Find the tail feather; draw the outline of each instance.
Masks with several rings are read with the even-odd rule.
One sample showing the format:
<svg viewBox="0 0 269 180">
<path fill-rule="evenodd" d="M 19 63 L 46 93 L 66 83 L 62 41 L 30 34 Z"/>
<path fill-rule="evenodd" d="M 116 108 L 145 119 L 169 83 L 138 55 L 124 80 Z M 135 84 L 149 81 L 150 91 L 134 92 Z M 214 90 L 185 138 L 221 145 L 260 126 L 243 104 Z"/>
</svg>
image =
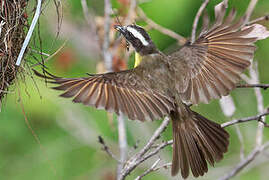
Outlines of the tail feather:
<svg viewBox="0 0 269 180">
<path fill-rule="evenodd" d="M 188 108 L 186 112 L 189 113 L 184 115 L 177 113 L 172 114 L 173 136 L 174 143 L 173 148 L 173 157 L 171 174 L 174 176 L 178 173 L 179 169 L 181 170 L 181 174 L 183 178 L 187 178 L 189 174 L 189 170 L 190 168 L 194 177 L 202 176 L 208 171 L 207 162 L 213 166 L 215 162 L 219 161 L 223 158 L 223 154 L 227 151 L 229 143 L 229 134 L 218 124 L 209 120 L 197 113 L 192 111 Z"/>
</svg>

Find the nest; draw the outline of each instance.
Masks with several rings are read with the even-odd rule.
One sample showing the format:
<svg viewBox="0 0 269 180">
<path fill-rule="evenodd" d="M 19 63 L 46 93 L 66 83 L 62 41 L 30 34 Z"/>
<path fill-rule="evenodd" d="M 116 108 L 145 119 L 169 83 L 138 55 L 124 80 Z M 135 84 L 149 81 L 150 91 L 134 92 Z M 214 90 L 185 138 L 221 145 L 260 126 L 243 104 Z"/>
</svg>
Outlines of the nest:
<svg viewBox="0 0 269 180">
<path fill-rule="evenodd" d="M 25 32 L 24 30 L 27 24 L 27 15 L 25 12 L 25 10 L 27 3 L 25 0 L 0 0 L 0 104 L 4 97 L 8 92 L 9 86 L 13 84 L 15 79 L 18 72 L 18 68 L 15 64 L 21 48 L 25 37 Z"/>
</svg>

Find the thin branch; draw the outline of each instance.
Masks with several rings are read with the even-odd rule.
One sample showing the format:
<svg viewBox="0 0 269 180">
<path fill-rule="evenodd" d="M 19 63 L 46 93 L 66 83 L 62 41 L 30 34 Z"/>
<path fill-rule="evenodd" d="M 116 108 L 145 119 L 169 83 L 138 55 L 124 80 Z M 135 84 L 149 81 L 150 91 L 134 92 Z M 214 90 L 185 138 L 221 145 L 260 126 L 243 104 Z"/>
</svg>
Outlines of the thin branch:
<svg viewBox="0 0 269 180">
<path fill-rule="evenodd" d="M 154 133 L 153 135 L 148 142 L 143 148 L 136 156 L 137 157 L 142 157 L 150 148 L 154 143 L 160 136 L 161 133 L 164 132 L 164 131 L 167 127 L 170 121 L 170 120 L 167 116 L 163 121 L 161 125 L 159 127 Z"/>
<path fill-rule="evenodd" d="M 173 140 L 167 141 L 164 142 L 155 147 L 154 150 L 147 154 L 145 153 L 148 152 L 150 148 L 151 149 L 153 144 L 160 135 L 164 130 L 167 126 L 169 122 L 169 120 L 167 117 L 158 129 L 157 129 L 152 137 L 147 144 L 140 152 L 135 155 L 129 160 L 127 161 L 125 166 L 122 172 L 121 177 L 122 175 L 121 179 L 123 179 L 131 172 L 140 164 L 146 160 L 159 153 L 160 151 L 161 150 L 170 145 L 173 144 Z M 225 123 L 221 124 L 221 127 L 227 127 L 232 125 L 246 122 L 255 120 L 260 122 L 261 117 L 268 115 L 269 115 L 269 109 L 268 111 L 257 115 L 245 118 L 233 120 Z M 268 123 L 264 125 L 267 127 L 269 127 Z"/>
<path fill-rule="evenodd" d="M 224 123 L 221 124 L 221 127 L 226 127 L 237 124 L 242 123 L 248 122 L 249 121 L 253 121 L 255 120 L 260 122 L 260 119 L 261 117 L 269 115 L 269 108 L 268 111 L 257 115 L 255 116 L 248 117 L 234 120 Z M 147 155 L 140 159 L 139 163 L 137 161 L 137 165 L 136 166 L 147 159 L 153 156 L 159 152 L 161 150 L 167 146 L 172 144 L 173 142 L 173 140 L 169 140 L 162 143 L 155 147 L 155 149 L 151 152 L 147 154 Z M 269 125 L 265 123 L 266 127 L 269 127 Z"/>
<path fill-rule="evenodd" d="M 163 169 L 161 168 L 167 169 L 172 166 L 172 163 L 167 163 L 165 164 L 151 168 L 149 169 L 141 175 L 136 178 L 135 180 L 140 180 L 145 176 L 152 172 L 159 171 L 157 170 Z"/>
<path fill-rule="evenodd" d="M 265 16 L 260 17 L 251 21 L 248 23 L 247 24 L 247 25 L 251 25 L 261 21 L 265 21 L 263 20 L 268 21 L 269 21 L 269 15 L 265 15 Z"/>
<path fill-rule="evenodd" d="M 83 11 L 84 17 L 87 22 L 90 27 L 92 22 L 89 18 L 90 16 L 89 15 L 89 11 L 86 0 L 81 0 L 82 9 Z"/>
<path fill-rule="evenodd" d="M 258 1 L 259 0 L 251 0 L 247 9 L 245 16 L 246 16 L 245 23 L 246 25 L 249 21 L 250 19 L 250 15 L 251 16 L 254 9 Z"/>
<path fill-rule="evenodd" d="M 159 151 L 165 148 L 165 147 L 173 144 L 173 140 L 168 140 L 170 141 L 166 141 L 162 143 L 156 148 L 151 152 L 146 155 L 137 161 L 137 165 L 136 166 L 139 164 L 140 164 L 149 158 L 157 154 L 158 152 L 159 154 Z"/>
<path fill-rule="evenodd" d="M 41 8 L 42 0 L 38 0 L 38 1 L 35 14 L 30 27 L 25 39 L 23 43 L 23 45 L 21 49 L 16 62 L 16 66 L 20 66 L 21 62 L 22 59 L 25 51 L 27 47 L 32 36 L 33 31 L 38 20 L 41 12 Z"/>
<path fill-rule="evenodd" d="M 228 174 L 218 179 L 221 180 L 226 180 L 230 179 L 240 172 L 240 171 L 250 163 L 262 152 L 269 147 L 269 142 L 265 143 L 265 144 L 255 148 L 251 153 L 236 166 L 233 168 L 232 169 Z"/>
<path fill-rule="evenodd" d="M 203 12 L 210 0 L 205 0 L 201 6 L 200 7 L 196 15 L 194 20 L 192 29 L 191 42 L 192 44 L 195 40 L 196 36 L 196 32 L 199 19 L 201 16 Z"/>
<path fill-rule="evenodd" d="M 103 146 L 103 150 L 113 159 L 117 161 L 118 163 L 122 163 L 121 162 L 116 156 L 117 155 L 114 155 L 110 149 L 106 144 L 104 140 L 101 136 L 98 136 L 98 142 Z"/>
<path fill-rule="evenodd" d="M 145 176 L 154 170 L 160 161 L 162 159 L 158 158 L 160 159 L 157 159 L 157 161 L 155 161 L 151 167 L 141 175 L 136 178 L 135 180 L 140 180 Z"/>
<path fill-rule="evenodd" d="M 52 56 L 50 54 L 43 52 L 41 52 L 31 48 L 29 48 L 31 51 L 40 55 L 43 55 L 47 57 Z"/>
<path fill-rule="evenodd" d="M 240 77 L 242 80 L 249 84 L 251 83 L 251 81 L 250 77 L 249 77 L 245 74 L 241 74 Z"/>
<path fill-rule="evenodd" d="M 240 158 L 242 161 L 245 157 L 245 153 L 244 140 L 243 136 L 238 125 L 239 124 L 235 124 L 235 127 L 236 131 L 240 144 Z"/>
<path fill-rule="evenodd" d="M 118 164 L 117 173 L 117 179 L 119 179 L 120 178 L 122 169 L 123 169 L 124 163 L 126 161 L 127 155 L 127 138 L 126 133 L 125 120 L 123 116 L 124 115 L 120 115 L 119 117 L 118 115 L 118 130 L 119 142 L 120 156 L 120 160 Z"/>
<path fill-rule="evenodd" d="M 165 28 L 162 26 L 161 26 L 150 19 L 148 18 L 141 8 L 137 8 L 138 13 L 140 16 L 148 25 L 164 34 L 169 36 L 177 40 L 178 41 L 180 45 L 182 45 L 186 43 L 186 39 L 182 36 L 176 33 L 169 29 Z"/>
<path fill-rule="evenodd" d="M 111 14 L 112 8 L 110 0 L 104 0 L 105 4 L 104 9 L 104 19 L 105 17 L 104 24 L 104 34 L 103 49 L 103 56 L 105 64 L 107 71 L 111 72 L 112 70 L 112 56 L 109 50 L 110 40 L 110 30 L 111 20 L 110 16 Z"/>
<path fill-rule="evenodd" d="M 261 123 L 258 123 L 257 131 L 256 136 L 256 146 L 260 146 L 262 145 L 263 135 L 263 131 L 265 124 L 265 117 L 261 117 L 260 120 Z M 265 112 L 264 111 L 264 105 L 263 96 L 260 88 L 255 88 L 254 91 L 255 91 L 255 95 L 257 100 L 257 109 L 259 113 Z M 258 62 L 253 62 L 250 68 L 250 76 L 252 80 L 252 83 L 259 83 L 259 77 L 258 66 Z"/>
<path fill-rule="evenodd" d="M 268 124 L 264 122 L 261 121 L 261 118 L 265 116 L 269 115 L 269 110 L 266 111 L 266 112 L 259 114 L 255 116 L 248 117 L 234 120 L 226 122 L 221 124 L 221 127 L 227 127 L 232 125 L 246 122 L 251 121 L 256 121 L 254 120 L 261 122 L 266 126 L 268 126 Z"/>
<path fill-rule="evenodd" d="M 65 40 L 63 44 L 52 54 L 47 57 L 43 62 L 45 63 L 51 59 L 59 53 L 65 46 L 68 40 Z M 44 65 L 40 63 L 36 63 L 36 64 L 31 65 L 31 69 L 32 68 L 39 65 Z"/>
<path fill-rule="evenodd" d="M 45 149 L 40 140 L 40 139 L 35 131 L 31 125 L 29 120 L 26 114 L 25 108 L 24 107 L 23 100 L 21 95 L 20 88 L 18 88 L 19 102 L 24 118 L 27 128 L 29 129 L 33 136 L 35 141 L 38 143 L 39 147 L 44 154 L 46 159 L 49 163 L 49 165 L 52 170 L 55 176 L 56 174 L 57 173 L 55 168 L 53 164 L 49 159 L 48 156 L 46 149 Z M 17 87 L 18 87 L 17 81 L 15 82 Z"/>
<path fill-rule="evenodd" d="M 128 15 L 125 19 L 123 24 L 129 25 L 128 24 L 132 23 L 136 16 L 137 1 L 135 0 L 130 0 L 130 4 L 128 12 Z"/>
<path fill-rule="evenodd" d="M 119 180 L 122 180 L 132 171 L 141 163 L 149 157 L 147 157 L 148 155 L 144 158 L 143 156 L 150 150 L 155 141 L 159 138 L 161 133 L 166 129 L 169 123 L 170 120 L 167 116 L 163 121 L 161 125 L 160 125 L 158 129 L 157 128 L 153 135 L 145 146 L 136 154 L 126 162 L 124 167 L 121 173 Z M 166 143 L 163 147 L 167 146 Z"/>
<path fill-rule="evenodd" d="M 90 29 L 90 33 L 91 31 L 93 35 L 94 34 L 95 41 L 100 45 L 100 42 L 99 37 L 97 33 L 97 30 L 96 23 L 93 17 L 94 17 L 94 15 L 93 11 L 89 11 L 89 10 L 86 0 L 81 0 L 81 3 L 83 11 L 84 17 Z M 99 49 L 97 50 L 101 52 L 101 48 L 102 47 L 98 46 Z"/>
<path fill-rule="evenodd" d="M 261 88 L 265 90 L 268 88 L 269 88 L 269 84 L 242 84 L 235 86 L 238 88 Z"/>
</svg>

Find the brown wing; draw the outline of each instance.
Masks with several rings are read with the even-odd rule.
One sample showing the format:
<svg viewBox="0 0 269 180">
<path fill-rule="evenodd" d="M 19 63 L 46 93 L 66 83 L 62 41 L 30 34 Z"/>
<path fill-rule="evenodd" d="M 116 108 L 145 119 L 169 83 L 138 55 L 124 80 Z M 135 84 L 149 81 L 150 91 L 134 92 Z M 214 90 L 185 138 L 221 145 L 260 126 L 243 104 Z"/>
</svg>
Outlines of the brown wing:
<svg viewBox="0 0 269 180">
<path fill-rule="evenodd" d="M 153 120 L 162 118 L 166 115 L 174 108 L 174 104 L 171 99 L 157 92 L 150 89 L 145 85 L 140 77 L 136 75 L 134 71 L 130 70 L 114 73 L 98 74 L 83 78 L 60 78 L 47 73 L 49 76 L 45 76 L 34 70 L 34 72 L 37 76 L 48 79 L 48 82 L 60 85 L 52 89 L 66 91 L 59 96 L 68 98 L 73 97 L 73 102 L 78 103 L 82 103 L 88 106 L 93 106 L 99 109 L 104 109 L 111 112 L 115 112 L 117 115 L 122 114 L 127 115 L 129 119 L 135 120 L 135 119 L 143 121 L 148 119 Z"/>
<path fill-rule="evenodd" d="M 254 28 L 253 26 L 247 27 L 240 29 L 245 19 L 245 18 L 240 19 L 237 23 L 232 24 L 235 16 L 235 10 L 231 11 L 223 23 L 223 19 L 225 12 L 225 8 L 216 16 L 216 23 L 209 30 L 205 27 L 201 28 L 203 29 L 197 40 L 192 44 L 186 45 L 180 50 L 171 55 L 171 62 L 173 69 L 174 67 L 176 82 L 176 88 L 184 101 L 189 103 L 196 104 L 200 102 L 208 103 L 212 99 L 220 98 L 228 94 L 231 90 L 235 88 L 236 83 L 240 80 L 239 74 L 243 72 L 250 64 L 250 62 L 253 58 L 255 49 L 254 42 L 258 39 L 254 36 L 246 37 L 252 32 Z M 205 21 L 204 25 L 208 26 L 208 21 Z"/>
</svg>

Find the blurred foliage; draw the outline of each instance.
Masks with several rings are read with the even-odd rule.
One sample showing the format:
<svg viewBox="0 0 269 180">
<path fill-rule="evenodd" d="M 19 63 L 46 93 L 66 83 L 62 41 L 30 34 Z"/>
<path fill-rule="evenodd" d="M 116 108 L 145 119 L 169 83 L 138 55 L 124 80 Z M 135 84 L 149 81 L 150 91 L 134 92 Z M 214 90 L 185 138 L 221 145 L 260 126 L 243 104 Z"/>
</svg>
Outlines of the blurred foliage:
<svg viewBox="0 0 269 180">
<path fill-rule="evenodd" d="M 78 104 L 73 104 L 70 100 L 59 98 L 59 93 L 48 88 L 51 86 L 29 75 L 16 83 L 20 87 L 11 89 L 11 92 L 3 103 L 0 115 L 0 179 L 93 179 L 109 180 L 113 179 L 117 163 L 109 157 L 102 151 L 96 136 L 101 135 L 117 155 L 117 123 L 115 114 L 111 120 L 106 112 Z M 48 1 L 43 11 L 43 16 L 40 21 L 40 29 L 42 41 L 42 51 L 52 55 L 68 38 L 67 44 L 60 53 L 45 64 L 53 74 L 69 77 L 82 76 L 88 72 L 92 73 L 96 72 L 96 60 L 89 55 L 87 51 L 83 53 L 79 44 L 75 43 L 73 38 L 63 34 L 56 38 L 55 26 L 57 27 L 55 8 L 52 1 Z M 194 17 L 202 1 L 176 0 L 151 0 L 139 5 L 150 18 L 157 23 L 174 31 L 189 38 Z M 215 179 L 228 172 L 234 165 L 240 161 L 239 153 L 240 149 L 238 138 L 233 127 L 227 128 L 231 135 L 229 152 L 225 154 L 224 160 L 217 164 L 215 168 L 210 168 L 209 172 L 200 179 Z M 128 133 L 129 155 L 137 150 L 131 147 L 139 140 L 138 147 L 143 145 L 161 121 L 143 123 L 126 120 Z M 250 116 L 257 113 L 256 101 L 253 89 L 237 89 L 232 92 L 237 109 L 234 118 Z M 82 11 L 80 1 L 62 1 L 64 8 L 64 21 L 68 21 L 71 26 L 79 29 L 86 24 Z M 260 78 L 262 83 L 269 83 L 268 61 L 269 53 L 269 39 L 257 43 L 258 48 L 256 52 L 255 60 L 259 62 Z M 258 159 L 259 164 L 254 168 L 243 172 L 233 179 L 267 179 L 269 165 L 267 156 Z M 193 108 L 209 118 L 219 123 L 230 120 L 223 115 L 217 100 L 207 105 L 202 104 Z M 239 125 L 243 135 L 247 154 L 254 147 L 257 123 L 251 122 Z M 151 30 L 150 35 L 158 47 L 163 50 L 176 41 L 155 30 Z M 229 9 L 235 7 L 238 11 L 238 16 L 242 16 L 248 5 L 249 0 L 229 0 Z M 269 1 L 259 1 L 253 13 L 253 19 L 268 13 Z M 103 16 L 103 1 L 97 0 L 89 0 L 88 5 L 98 15 Z M 143 179 L 148 180 L 152 179 L 163 180 L 170 176 L 168 170 L 163 170 L 147 176 Z M 134 179 L 137 175 L 141 174 L 150 163 L 145 163 L 126 179 Z M 171 160 L 171 147 L 164 149 L 162 156 L 162 162 L 167 162 Z M 209 4 L 207 9 L 212 19 L 214 6 L 221 0 L 212 0 Z M 35 38 L 30 47 L 37 50 L 41 47 L 37 42 L 39 32 L 35 31 Z M 40 144 L 36 141 L 33 134 L 25 121 L 26 116 L 34 132 L 40 138 Z M 269 105 L 269 91 L 263 91 L 265 107 Z M 171 139 L 171 126 L 163 135 L 164 139 Z M 26 58 L 27 62 L 37 63 L 35 59 L 30 55 Z M 265 129 L 265 140 L 269 140 L 269 130 Z M 119 2 L 113 0 L 113 7 L 119 7 Z M 269 28 L 269 22 L 262 23 Z M 40 60 L 40 55 L 35 54 L 36 58 Z M 23 115 L 21 102 L 26 115 Z M 132 55 L 129 61 L 133 61 Z"/>
</svg>

